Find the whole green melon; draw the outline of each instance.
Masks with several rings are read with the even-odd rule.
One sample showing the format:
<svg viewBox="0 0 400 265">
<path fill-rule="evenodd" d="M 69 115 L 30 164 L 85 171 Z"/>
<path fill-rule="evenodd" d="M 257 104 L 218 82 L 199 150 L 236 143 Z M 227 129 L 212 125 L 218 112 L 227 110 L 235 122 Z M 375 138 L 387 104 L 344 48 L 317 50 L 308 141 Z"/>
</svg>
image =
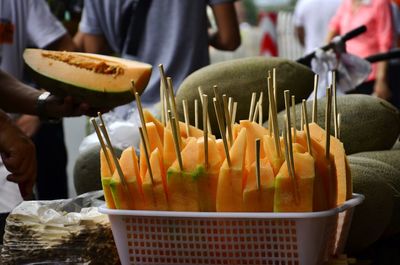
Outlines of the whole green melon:
<svg viewBox="0 0 400 265">
<path fill-rule="evenodd" d="M 177 109 L 181 120 L 183 119 L 183 109 L 182 100 L 186 99 L 189 104 L 189 109 L 191 124 L 194 124 L 194 100 L 197 99 L 199 103 L 199 114 L 202 110 L 198 91 L 198 87 L 202 87 L 203 92 L 208 95 L 208 106 L 212 130 L 215 135 L 219 135 L 218 126 L 216 119 L 212 98 L 214 97 L 213 86 L 216 85 L 221 96 L 225 94 L 229 97 L 238 102 L 236 120 L 247 119 L 249 115 L 250 104 L 253 91 L 259 96 L 260 92 L 264 92 L 263 97 L 263 117 L 266 121 L 268 112 L 267 81 L 268 72 L 276 68 L 277 100 L 277 109 L 280 110 L 284 108 L 283 91 L 289 89 L 296 97 L 299 103 L 302 98 L 306 98 L 311 93 L 313 86 L 314 73 L 308 68 L 295 62 L 286 59 L 278 58 L 250 57 L 246 58 L 225 61 L 207 66 L 196 71 L 187 77 L 180 86 L 176 96 Z"/>
<path fill-rule="evenodd" d="M 77 195 L 91 191 L 100 190 L 102 189 L 100 171 L 100 146 L 96 145 L 88 149 L 80 154 L 77 159 L 74 167 L 73 174 L 74 184 Z M 122 151 L 118 149 L 115 149 L 116 155 L 119 157 Z"/>
<path fill-rule="evenodd" d="M 367 151 L 386 150 L 391 149 L 398 138 L 400 133 L 400 113 L 395 107 L 386 101 L 373 96 L 363 95 L 354 95 L 337 96 L 337 105 L 338 111 L 341 115 L 340 140 L 343 142 L 347 154 L 350 154 Z M 325 126 L 325 118 L 326 98 L 318 99 L 317 122 L 323 129 Z M 300 128 L 300 116 L 301 104 L 296 104 L 296 120 L 297 128 Z M 313 101 L 307 101 L 308 121 L 311 122 L 312 108 Z M 280 128 L 283 128 L 284 118 L 285 111 L 281 111 L 278 116 Z M 334 135 L 333 117 L 331 123 L 331 134 Z"/>
<path fill-rule="evenodd" d="M 364 249 L 385 236 L 400 232 L 400 199 L 399 195 L 400 185 L 400 171 L 393 167 L 380 161 L 364 157 L 348 156 L 353 182 L 354 192 L 365 195 L 365 201 L 360 205 L 356 207 L 353 218 L 349 234 L 347 245 L 347 251 L 356 252 Z"/>
</svg>

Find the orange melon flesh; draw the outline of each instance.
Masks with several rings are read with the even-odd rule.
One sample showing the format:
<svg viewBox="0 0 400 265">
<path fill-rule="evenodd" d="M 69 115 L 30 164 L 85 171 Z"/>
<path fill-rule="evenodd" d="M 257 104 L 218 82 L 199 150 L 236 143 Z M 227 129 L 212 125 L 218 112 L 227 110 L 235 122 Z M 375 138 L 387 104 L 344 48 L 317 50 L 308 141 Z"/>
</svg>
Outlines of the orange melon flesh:
<svg viewBox="0 0 400 265">
<path fill-rule="evenodd" d="M 198 180 L 199 201 L 199 205 L 200 211 L 207 212 L 216 212 L 216 197 L 218 182 L 218 177 L 220 168 L 224 158 L 220 154 L 217 146 L 215 140 L 208 138 L 208 166 L 207 168 L 204 166 L 205 170 L 204 175 L 200 176 Z M 200 165 L 204 165 L 205 157 L 204 148 L 204 138 L 197 139 L 198 149 L 198 159 L 197 163 Z"/>
<path fill-rule="evenodd" d="M 149 210 L 156 210 L 165 211 L 169 210 L 168 199 L 168 195 L 166 179 L 165 172 L 162 162 L 161 153 L 157 147 L 151 154 L 150 159 L 150 163 L 152 171 L 153 177 L 153 184 L 148 170 L 146 174 L 142 184 L 144 196 L 145 205 L 144 209 Z"/>
<path fill-rule="evenodd" d="M 243 195 L 243 181 L 246 177 L 245 159 L 246 149 L 246 141 L 247 137 L 245 128 L 242 128 L 238 136 L 234 142 L 229 152 L 231 160 L 231 167 L 229 167 L 227 160 L 224 161 L 221 167 L 219 175 L 218 182 L 216 204 L 216 210 L 219 212 L 244 212 Z"/>
<path fill-rule="evenodd" d="M 224 146 L 223 141 L 222 139 L 217 139 L 215 142 L 218 152 L 221 158 L 224 159 L 226 158 Z"/>
<path fill-rule="evenodd" d="M 147 133 L 149 142 L 149 146 L 150 150 L 148 150 L 149 154 L 150 155 L 157 147 L 159 150 L 163 150 L 163 145 L 162 141 L 159 136 L 158 132 L 157 127 L 153 122 L 147 122 L 146 125 Z M 142 177 L 146 174 L 147 170 L 147 165 L 146 158 L 144 150 L 142 143 L 140 145 L 140 174 Z"/>
<path fill-rule="evenodd" d="M 235 123 L 232 127 L 232 132 L 233 140 L 236 140 L 237 136 L 238 136 L 240 131 L 242 127 L 239 124 Z"/>
<path fill-rule="evenodd" d="M 183 122 L 179 122 L 180 132 L 181 137 L 185 138 L 189 137 L 193 137 L 198 138 L 203 137 L 203 131 L 191 125 L 189 125 L 189 136 L 187 135 L 186 124 Z M 215 137 L 210 134 L 209 137 Z"/>
<path fill-rule="evenodd" d="M 178 161 L 175 161 L 168 170 L 167 175 L 168 175 L 167 184 L 168 182 L 169 202 L 170 210 L 175 211 L 190 211 L 199 212 L 199 195 L 197 182 L 199 178 L 201 178 L 204 173 L 204 167 L 197 164 L 198 149 L 197 140 L 194 138 L 189 138 L 189 141 L 181 153 L 183 165 L 183 171 L 180 170 Z"/>
<path fill-rule="evenodd" d="M 133 147 L 129 147 L 122 152 L 119 162 L 127 184 L 125 188 L 122 182 L 117 170 L 115 170 L 112 178 L 110 183 L 110 187 L 113 198 L 117 209 L 128 209 L 132 210 L 140 207 L 143 203 L 143 195 L 141 187 L 141 179 L 139 174 L 138 163 L 135 151 Z"/>
<path fill-rule="evenodd" d="M 162 123 L 157 119 L 146 109 L 144 109 L 143 112 L 144 118 L 146 123 L 152 122 L 155 125 L 157 129 L 158 133 L 160 139 L 163 140 L 164 132 L 164 127 Z"/>
<path fill-rule="evenodd" d="M 243 128 L 246 128 L 247 139 L 246 158 L 246 165 L 250 167 L 253 164 L 255 160 L 255 139 L 260 138 L 262 142 L 264 135 L 268 135 L 268 130 L 257 123 L 249 121 L 250 120 L 241 120 L 239 125 Z M 265 153 L 264 148 L 260 148 L 261 153 L 260 151 L 261 158 L 265 158 Z"/>
<path fill-rule="evenodd" d="M 352 194 L 351 180 L 351 176 L 347 176 L 346 171 L 346 156 L 343 144 L 336 138 L 330 135 L 330 154 L 333 155 L 336 174 L 337 190 L 337 194 L 336 205 L 340 205 L 344 203 L 347 199 L 351 198 Z M 323 129 L 315 123 L 310 123 L 309 125 L 311 137 L 321 144 L 321 145 L 325 146 L 325 130 Z"/>
<path fill-rule="evenodd" d="M 111 160 L 111 172 L 102 148 L 101 150 L 100 148 L 100 163 L 101 181 L 105 199 L 107 207 L 111 209 L 116 209 L 116 208 L 112 195 L 110 188 L 110 183 L 112 176 L 112 175 L 115 170 L 115 165 L 112 159 L 109 160 Z M 109 149 L 107 147 L 108 156 L 111 158 L 111 153 Z"/>
<path fill-rule="evenodd" d="M 313 203 L 314 181 L 315 174 L 313 157 L 308 153 L 293 153 L 295 170 L 295 179 L 297 184 L 299 199 L 296 203 L 295 195 L 292 184 L 292 180 L 289 175 L 286 160 L 283 164 L 275 179 L 274 211 L 277 212 L 313 212 Z"/>
<path fill-rule="evenodd" d="M 264 135 L 263 139 L 263 143 L 265 155 L 272 167 L 275 175 L 278 173 L 284 161 L 284 156 L 278 157 L 277 154 L 275 147 L 274 136 Z M 282 153 L 283 155 L 283 151 L 282 149 Z"/>
<path fill-rule="evenodd" d="M 331 155 L 329 161 L 325 157 L 325 146 L 311 138 L 311 143 L 312 153 L 314 158 L 315 164 L 314 196 L 314 211 L 322 211 L 330 209 L 336 207 L 336 201 L 337 187 L 335 171 L 334 162 L 333 156 Z M 306 135 L 304 132 L 298 131 L 296 141 L 307 149 L 307 144 Z"/>
<path fill-rule="evenodd" d="M 243 192 L 244 211 L 251 212 L 272 212 L 274 207 L 275 177 L 272 167 L 267 159 L 260 159 L 260 189 L 257 188 L 256 167 L 256 161 L 251 165 L 247 179 L 247 182 Z"/>
</svg>

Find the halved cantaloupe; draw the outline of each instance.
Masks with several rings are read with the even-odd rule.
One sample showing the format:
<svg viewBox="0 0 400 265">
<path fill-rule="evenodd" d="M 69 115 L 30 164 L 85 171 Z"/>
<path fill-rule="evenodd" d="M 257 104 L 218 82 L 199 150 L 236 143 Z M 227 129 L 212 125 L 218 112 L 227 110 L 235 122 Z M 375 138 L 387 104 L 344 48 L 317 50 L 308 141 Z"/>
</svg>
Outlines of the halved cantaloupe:
<svg viewBox="0 0 400 265">
<path fill-rule="evenodd" d="M 183 149 L 181 153 L 183 167 L 183 171 L 179 167 L 178 161 L 175 161 L 167 171 L 167 178 L 169 197 L 169 202 L 170 210 L 175 211 L 190 211 L 199 212 L 199 195 L 197 181 L 204 173 L 204 166 L 197 163 L 198 147 L 196 138 L 188 138 L 190 139 L 186 146 Z"/>
<path fill-rule="evenodd" d="M 231 165 L 229 167 L 227 160 L 224 161 L 221 167 L 218 179 L 218 183 L 216 203 L 216 210 L 219 212 L 242 212 L 244 208 L 242 192 L 243 192 L 243 183 L 247 173 L 245 166 L 246 142 L 247 137 L 245 128 L 242 128 L 239 134 L 233 144 L 229 152 L 231 161 Z"/>
<path fill-rule="evenodd" d="M 111 165 L 109 166 L 105 155 L 102 148 L 101 150 L 100 148 L 100 171 L 101 181 L 104 193 L 104 195 L 107 207 L 111 209 L 116 209 L 116 208 L 112 195 L 110 188 L 110 183 L 113 173 L 115 170 L 115 165 L 112 159 L 109 161 Z M 108 157 L 111 158 L 112 156 L 110 150 L 107 148 Z"/>
<path fill-rule="evenodd" d="M 267 159 L 260 159 L 260 188 L 257 187 L 256 168 L 256 162 L 253 163 L 250 168 L 243 194 L 244 211 L 251 212 L 272 212 L 274 204 L 275 178 L 272 167 Z"/>
<path fill-rule="evenodd" d="M 152 66 L 148 64 L 124 59 L 116 57 L 94 54 L 56 51 L 50 51 L 38 49 L 25 49 L 23 56 L 26 64 L 32 70 L 34 78 L 41 87 L 58 96 L 63 97 L 69 95 L 88 103 L 93 107 L 106 107 L 110 108 L 128 103 L 134 99 L 131 88 L 131 80 L 134 80 L 137 92 L 141 93 L 147 85 L 152 71 Z"/>
<path fill-rule="evenodd" d="M 281 168 L 275 179 L 274 212 L 309 212 L 313 211 L 314 185 L 315 172 L 314 167 L 314 158 L 308 153 L 293 153 L 295 172 L 295 179 L 299 196 L 297 201 L 292 181 L 288 171 L 287 160 L 283 163 Z"/>
</svg>

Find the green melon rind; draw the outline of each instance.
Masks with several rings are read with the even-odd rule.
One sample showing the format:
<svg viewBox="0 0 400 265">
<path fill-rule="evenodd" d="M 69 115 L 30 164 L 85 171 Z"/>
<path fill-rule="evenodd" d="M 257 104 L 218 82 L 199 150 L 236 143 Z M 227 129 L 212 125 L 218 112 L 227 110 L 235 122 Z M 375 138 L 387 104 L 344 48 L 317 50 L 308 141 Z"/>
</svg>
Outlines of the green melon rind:
<svg viewBox="0 0 400 265">
<path fill-rule="evenodd" d="M 37 72 L 28 65 L 27 65 L 32 77 L 37 83 L 40 87 L 48 91 L 57 96 L 63 98 L 67 96 L 71 96 L 79 102 L 84 102 L 89 103 L 90 107 L 97 108 L 112 108 L 132 102 L 134 100 L 134 96 L 130 89 L 120 92 L 109 92 L 96 91 L 92 89 L 88 88 L 81 87 L 76 85 L 65 83 L 59 80 L 53 79 Z"/>
<path fill-rule="evenodd" d="M 174 168 L 169 168 L 167 171 L 167 180 L 175 176 L 181 176 L 186 179 L 187 178 L 193 181 L 197 181 L 200 177 L 204 176 L 206 173 L 205 169 L 203 165 L 198 165 L 193 171 L 189 172 L 184 171 L 181 175 L 181 173 L 180 171 Z"/>
<path fill-rule="evenodd" d="M 392 105 L 386 101 L 373 96 L 363 95 L 346 95 L 337 97 L 337 101 L 338 113 L 341 113 L 341 120 L 340 139 L 343 143 L 347 155 L 367 151 L 387 150 L 392 148 L 399 136 L 400 132 L 400 112 Z M 325 118 L 326 98 L 318 99 L 317 123 L 323 128 L 325 128 Z M 296 104 L 296 120 L 297 128 L 300 128 L 300 122 L 301 104 Z M 313 101 L 307 101 L 308 120 L 311 122 L 312 108 Z M 285 111 L 281 111 L 278 115 L 278 122 L 283 129 Z M 333 117 L 331 123 L 331 134 L 334 135 Z M 265 122 L 264 127 L 269 126 Z"/>
</svg>

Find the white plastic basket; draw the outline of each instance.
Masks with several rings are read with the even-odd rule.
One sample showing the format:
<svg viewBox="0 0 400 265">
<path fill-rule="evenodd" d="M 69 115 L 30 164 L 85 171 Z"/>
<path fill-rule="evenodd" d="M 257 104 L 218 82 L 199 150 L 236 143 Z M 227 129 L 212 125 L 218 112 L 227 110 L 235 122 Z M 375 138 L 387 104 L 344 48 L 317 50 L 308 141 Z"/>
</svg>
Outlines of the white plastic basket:
<svg viewBox="0 0 400 265">
<path fill-rule="evenodd" d="M 104 206 L 100 207 L 99 211 L 109 216 L 113 234 L 122 265 L 131 264 L 164 264 L 251 264 L 313 265 L 322 263 L 331 256 L 342 252 L 347 236 L 355 206 L 361 203 L 365 199 L 363 195 L 353 194 L 353 198 L 336 208 L 327 211 L 306 213 L 219 213 L 117 210 L 108 209 Z"/>
</svg>

